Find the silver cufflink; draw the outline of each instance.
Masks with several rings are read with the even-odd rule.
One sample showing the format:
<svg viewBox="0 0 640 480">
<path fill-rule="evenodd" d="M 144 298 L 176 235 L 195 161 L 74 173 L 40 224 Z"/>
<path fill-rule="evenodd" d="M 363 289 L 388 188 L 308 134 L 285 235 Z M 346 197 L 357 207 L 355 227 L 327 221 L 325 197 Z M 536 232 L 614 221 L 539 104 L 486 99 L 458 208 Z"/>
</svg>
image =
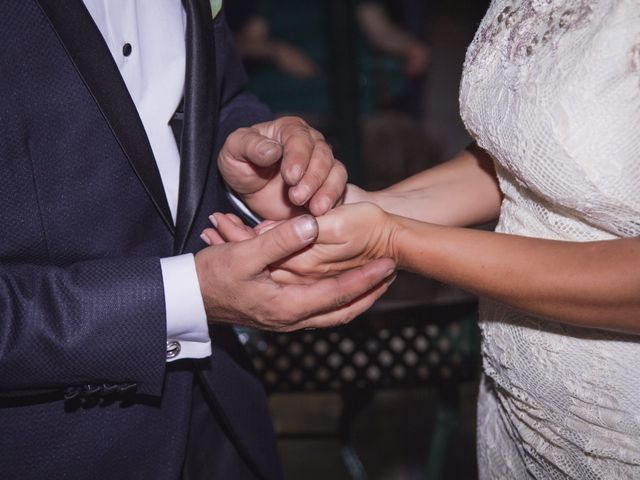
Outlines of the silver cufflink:
<svg viewBox="0 0 640 480">
<path fill-rule="evenodd" d="M 167 341 L 167 345 L 166 356 L 167 359 L 172 359 L 176 357 L 180 352 L 181 350 L 181 346 L 179 342 L 177 341 Z"/>
</svg>

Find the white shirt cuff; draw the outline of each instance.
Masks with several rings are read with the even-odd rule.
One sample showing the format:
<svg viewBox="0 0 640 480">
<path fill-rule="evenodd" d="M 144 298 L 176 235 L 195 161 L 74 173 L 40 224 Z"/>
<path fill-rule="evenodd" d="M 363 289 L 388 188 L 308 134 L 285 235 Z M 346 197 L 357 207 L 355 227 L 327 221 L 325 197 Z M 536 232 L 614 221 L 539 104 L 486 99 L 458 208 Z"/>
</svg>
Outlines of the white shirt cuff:
<svg viewBox="0 0 640 480">
<path fill-rule="evenodd" d="M 206 315 L 195 266 L 195 260 L 193 254 L 185 254 L 180 256 L 168 257 L 160 259 L 163 279 L 166 310 L 167 344 L 172 346 L 171 355 L 167 355 L 167 361 L 173 361 L 186 358 L 202 358 L 211 356 L 211 346 Z"/>
</svg>

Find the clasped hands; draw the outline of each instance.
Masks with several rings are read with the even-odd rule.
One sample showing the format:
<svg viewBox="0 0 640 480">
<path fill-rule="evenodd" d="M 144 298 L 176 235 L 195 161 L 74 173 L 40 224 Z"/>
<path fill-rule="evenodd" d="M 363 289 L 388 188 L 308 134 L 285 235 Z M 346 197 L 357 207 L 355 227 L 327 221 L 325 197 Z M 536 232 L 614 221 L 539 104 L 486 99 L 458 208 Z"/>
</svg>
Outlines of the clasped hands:
<svg viewBox="0 0 640 480">
<path fill-rule="evenodd" d="M 276 281 L 282 284 L 312 284 L 319 279 L 330 277 L 361 267 L 375 260 L 384 258 L 396 259 L 394 236 L 397 228 L 383 210 L 371 203 L 355 203 L 348 205 L 343 204 L 316 218 L 307 215 L 299 217 L 296 221 L 313 226 L 315 237 L 313 242 L 289 256 L 269 265 L 270 276 Z M 213 228 L 207 228 L 202 233 L 210 245 L 220 245 L 230 242 L 242 242 L 255 238 L 283 225 L 284 221 L 265 221 L 252 228 L 244 224 L 240 218 L 233 214 L 214 213 L 210 218 Z"/>
<path fill-rule="evenodd" d="M 256 214 L 268 220 L 253 228 L 246 226 L 236 215 L 216 213 L 210 217 L 214 228 L 206 228 L 201 237 L 210 245 L 196 254 L 196 268 L 207 315 L 211 322 L 226 322 L 277 331 L 328 327 L 346 323 L 370 307 L 387 289 L 395 277 L 392 243 L 394 231 L 386 214 L 373 204 L 342 205 L 346 186 L 346 169 L 334 157 L 323 136 L 298 118 L 286 117 L 234 132 L 228 138 L 218 158 L 219 169 L 228 186 Z"/>
</svg>

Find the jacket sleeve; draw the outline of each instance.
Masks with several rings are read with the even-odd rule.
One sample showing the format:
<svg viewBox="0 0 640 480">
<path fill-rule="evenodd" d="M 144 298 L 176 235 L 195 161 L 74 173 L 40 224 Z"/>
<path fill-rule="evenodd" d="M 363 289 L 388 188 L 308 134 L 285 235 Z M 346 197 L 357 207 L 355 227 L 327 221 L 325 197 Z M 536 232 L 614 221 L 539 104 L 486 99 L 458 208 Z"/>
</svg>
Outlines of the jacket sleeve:
<svg viewBox="0 0 640 480">
<path fill-rule="evenodd" d="M 254 95 L 246 91 L 247 77 L 232 34 L 226 22 L 223 11 L 214 22 L 214 28 L 216 44 L 216 71 L 223 74 L 217 78 L 220 106 L 215 150 L 216 154 L 221 148 L 229 134 L 239 128 L 246 127 L 273 119 L 273 115 L 269 108 Z"/>
<path fill-rule="evenodd" d="M 223 72 L 223 76 L 218 76 L 217 82 L 220 105 L 214 151 L 216 158 L 228 136 L 237 129 L 272 120 L 274 116 L 270 109 L 253 94 L 245 90 L 248 80 L 232 34 L 222 12 L 214 22 L 214 28 L 216 44 L 216 72 Z M 230 210 L 235 211 L 247 224 L 252 225 L 256 223 L 254 217 L 247 215 L 234 201 L 230 200 L 228 191 L 220 200 Z M 224 179 L 219 178 L 220 186 L 225 192 Z"/>
<path fill-rule="evenodd" d="M 49 389 L 67 390 L 95 385 L 106 388 L 134 390 L 141 394 L 156 395 L 161 394 L 165 365 L 166 345 L 165 310 L 160 262 L 158 258 L 95 260 L 77 263 L 64 268 L 38 265 L 0 265 L 0 395 L 29 395 Z"/>
</svg>

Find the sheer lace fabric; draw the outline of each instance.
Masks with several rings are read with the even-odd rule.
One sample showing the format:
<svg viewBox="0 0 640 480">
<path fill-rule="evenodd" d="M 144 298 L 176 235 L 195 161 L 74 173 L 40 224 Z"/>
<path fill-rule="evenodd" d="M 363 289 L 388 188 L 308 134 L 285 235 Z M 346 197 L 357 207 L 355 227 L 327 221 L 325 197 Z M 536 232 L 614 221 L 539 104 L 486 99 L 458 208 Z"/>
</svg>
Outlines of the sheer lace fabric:
<svg viewBox="0 0 640 480">
<path fill-rule="evenodd" d="M 460 93 L 461 115 L 476 142 L 493 156 L 504 197 L 497 231 L 534 237 L 576 241 L 585 241 L 640 236 L 640 0 L 493 0 L 467 53 Z M 534 317 L 493 301 L 483 301 L 481 309 L 485 379 L 481 388 L 478 415 L 478 449 L 480 476 L 484 479 L 546 478 L 611 479 L 640 478 L 640 337 L 566 326 Z"/>
</svg>

